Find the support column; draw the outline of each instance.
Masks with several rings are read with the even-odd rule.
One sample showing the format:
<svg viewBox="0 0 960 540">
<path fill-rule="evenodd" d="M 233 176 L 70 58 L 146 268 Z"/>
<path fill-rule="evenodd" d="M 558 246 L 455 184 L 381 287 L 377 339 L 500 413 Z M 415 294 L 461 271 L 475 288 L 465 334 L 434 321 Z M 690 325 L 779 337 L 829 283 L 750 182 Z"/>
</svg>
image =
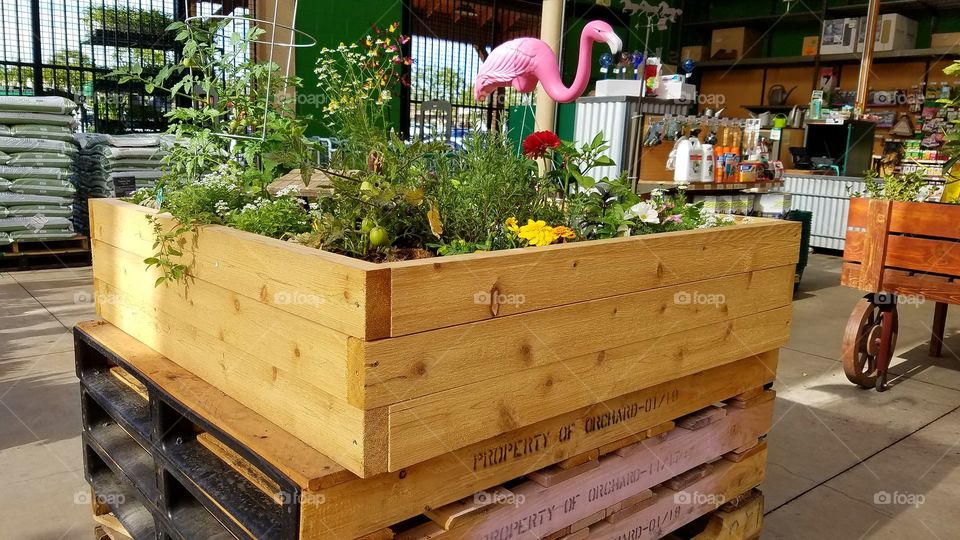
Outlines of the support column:
<svg viewBox="0 0 960 540">
<path fill-rule="evenodd" d="M 550 46 L 559 59 L 560 57 L 564 15 L 565 0 L 544 0 L 542 9 L 540 38 Z M 536 130 L 555 130 L 556 112 L 556 102 L 549 97 L 543 89 L 542 85 L 538 85 L 536 93 Z"/>
<path fill-rule="evenodd" d="M 880 0 L 869 0 L 866 21 L 866 25 L 863 51 L 858 80 L 856 100 L 854 110 L 854 118 L 859 119 L 865 111 L 869 86 L 870 74 L 872 67 L 874 49 L 875 37 L 879 15 Z"/>
</svg>

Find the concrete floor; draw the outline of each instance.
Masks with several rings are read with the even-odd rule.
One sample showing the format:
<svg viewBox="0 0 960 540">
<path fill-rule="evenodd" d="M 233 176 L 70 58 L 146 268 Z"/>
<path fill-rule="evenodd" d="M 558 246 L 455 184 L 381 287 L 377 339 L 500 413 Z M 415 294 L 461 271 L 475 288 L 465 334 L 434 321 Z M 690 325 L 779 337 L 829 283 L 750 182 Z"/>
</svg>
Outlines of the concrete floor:
<svg viewBox="0 0 960 540">
<path fill-rule="evenodd" d="M 813 255 L 795 302 L 793 337 L 781 354 L 775 424 L 769 438 L 769 467 L 764 488 L 767 510 L 764 539 L 960 538 L 960 524 L 954 512 L 960 511 L 960 361 L 954 351 L 960 352 L 960 309 L 953 308 L 948 320 L 944 359 L 934 362 L 926 356 L 933 304 L 901 305 L 896 379 L 887 393 L 861 390 L 846 382 L 839 359 L 842 330 L 859 293 L 839 286 L 839 260 L 833 256 Z M 0 483 L 0 538 L 36 539 L 91 538 L 92 525 L 88 492 L 82 471 L 79 430 L 78 387 L 73 368 L 71 326 L 79 321 L 93 318 L 89 268 L 0 274 Z"/>
</svg>

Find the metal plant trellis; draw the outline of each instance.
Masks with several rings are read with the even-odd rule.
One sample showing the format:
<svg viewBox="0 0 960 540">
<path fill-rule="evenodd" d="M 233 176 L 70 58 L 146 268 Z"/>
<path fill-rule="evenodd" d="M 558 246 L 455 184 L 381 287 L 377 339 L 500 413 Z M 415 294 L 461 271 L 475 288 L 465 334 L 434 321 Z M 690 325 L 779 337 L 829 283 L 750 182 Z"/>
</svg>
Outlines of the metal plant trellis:
<svg viewBox="0 0 960 540">
<path fill-rule="evenodd" d="M 207 15 L 199 14 L 186 17 L 184 22 L 199 31 L 208 31 L 204 25 L 198 23 L 214 20 L 219 21 L 231 21 L 241 24 L 248 24 L 252 23 L 269 30 L 269 39 L 259 39 L 248 41 L 249 45 L 265 45 L 269 52 L 265 61 L 269 63 L 276 63 L 275 52 L 278 47 L 283 47 L 287 49 L 284 73 L 289 74 L 292 60 L 292 54 L 295 48 L 306 48 L 315 46 L 318 42 L 314 37 L 301 30 L 296 29 L 296 23 L 298 7 L 298 0 L 294 0 L 292 4 L 292 14 L 290 24 L 285 24 L 278 22 L 279 14 L 279 0 L 274 0 L 273 5 L 273 11 L 271 19 L 264 19 L 253 17 L 213 14 Z M 268 129 L 268 116 L 272 97 L 271 92 L 273 77 L 273 70 L 269 70 L 266 84 L 267 88 L 264 94 L 264 116 L 261 123 L 262 127 L 259 135 L 248 135 L 232 134 L 224 132 L 217 135 L 225 138 L 262 141 L 266 140 Z M 277 41 L 277 33 L 279 29 L 289 34 L 289 40 L 285 42 Z M 302 41 L 298 43 L 297 36 L 301 36 Z M 228 36 L 217 36 L 225 40 Z M 289 90 L 289 85 L 284 90 Z M 185 4 L 190 0 L 184 0 Z"/>
</svg>

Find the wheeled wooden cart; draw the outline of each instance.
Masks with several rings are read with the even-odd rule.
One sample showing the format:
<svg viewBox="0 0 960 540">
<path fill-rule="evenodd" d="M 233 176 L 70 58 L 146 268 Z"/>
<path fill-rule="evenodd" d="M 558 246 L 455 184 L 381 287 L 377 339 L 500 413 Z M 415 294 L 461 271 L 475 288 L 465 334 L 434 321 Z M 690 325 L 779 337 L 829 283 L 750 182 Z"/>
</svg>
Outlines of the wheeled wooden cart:
<svg viewBox="0 0 960 540">
<path fill-rule="evenodd" d="M 868 292 L 855 307 L 845 328 L 842 352 L 844 369 L 849 381 L 864 387 L 875 387 L 879 392 L 885 389 L 888 368 L 895 349 L 898 329 L 898 303 L 930 301 L 936 302 L 929 353 L 940 357 L 948 304 L 960 303 L 960 206 L 931 203 L 901 202 L 853 197 L 850 202 L 841 284 Z"/>
</svg>

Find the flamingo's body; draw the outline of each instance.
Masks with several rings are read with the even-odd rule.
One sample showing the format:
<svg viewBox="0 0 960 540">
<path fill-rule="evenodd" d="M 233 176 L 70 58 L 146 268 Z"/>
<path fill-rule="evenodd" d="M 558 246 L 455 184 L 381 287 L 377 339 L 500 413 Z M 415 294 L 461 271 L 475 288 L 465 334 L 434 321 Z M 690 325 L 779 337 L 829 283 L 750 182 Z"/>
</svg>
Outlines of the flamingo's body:
<svg viewBox="0 0 960 540">
<path fill-rule="evenodd" d="M 495 48 L 488 56 L 481 67 L 475 80 L 475 98 L 481 102 L 498 87 L 512 86 L 522 93 L 528 93 L 535 89 L 539 81 L 548 95 L 557 102 L 565 103 L 573 101 L 583 94 L 589 81 L 591 70 L 592 46 L 594 42 L 607 42 L 613 53 L 618 53 L 623 44 L 607 22 L 592 21 L 586 25 L 581 35 L 578 67 L 575 79 L 571 86 L 567 87 L 563 84 L 556 55 L 547 43 L 535 38 L 520 38 L 509 41 Z"/>
</svg>

